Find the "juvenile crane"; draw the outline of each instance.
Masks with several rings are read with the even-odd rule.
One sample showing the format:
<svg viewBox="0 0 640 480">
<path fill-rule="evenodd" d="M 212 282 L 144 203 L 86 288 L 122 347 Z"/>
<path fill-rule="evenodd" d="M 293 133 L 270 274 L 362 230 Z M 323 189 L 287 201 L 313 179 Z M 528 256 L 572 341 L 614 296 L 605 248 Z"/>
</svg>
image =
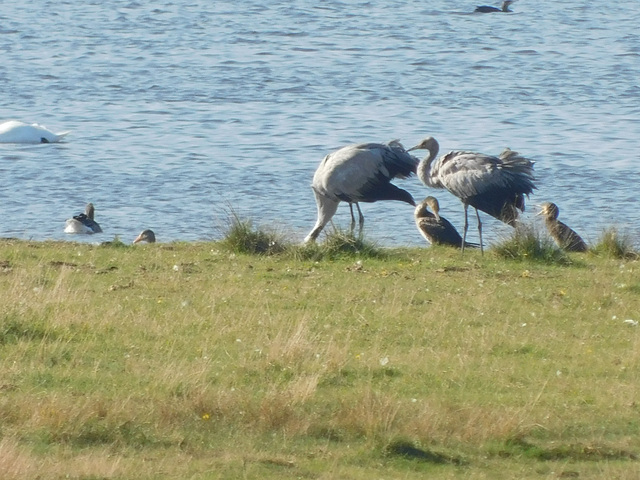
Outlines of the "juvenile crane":
<svg viewBox="0 0 640 480">
<path fill-rule="evenodd" d="M 468 151 L 452 151 L 435 160 L 439 149 L 438 141 L 429 136 L 419 144 L 407 150 L 427 149 L 430 154 L 422 160 L 417 169 L 417 175 L 427 187 L 446 189 L 462 201 L 465 214 L 463 235 L 461 245 L 463 253 L 468 229 L 468 209 L 469 205 L 475 208 L 477 217 L 481 251 L 483 252 L 482 225 L 478 209 L 514 227 L 520 210 L 524 212 L 525 198 L 536 188 L 534 184 L 533 162 L 508 149 L 502 152 L 499 157 Z"/>
<path fill-rule="evenodd" d="M 423 237 L 432 244 L 437 245 L 447 245 L 459 248 L 462 246 L 462 238 L 453 225 L 445 218 L 439 215 L 439 201 L 434 197 L 428 196 L 417 206 L 414 212 L 414 216 L 417 228 Z M 466 246 L 478 247 L 477 245 L 467 243 Z M 427 209 L 431 208 L 432 212 Z"/>
<path fill-rule="evenodd" d="M 589 249 L 583 239 L 573 230 L 565 224 L 558 220 L 559 208 L 554 203 L 546 202 L 541 205 L 540 213 L 544 218 L 546 227 L 550 235 L 561 249 L 573 252 L 585 252 Z"/>
<path fill-rule="evenodd" d="M 305 239 L 305 242 L 315 241 L 319 234 L 335 213 L 341 201 L 349 203 L 351 211 L 351 231 L 356 227 L 352 204 L 358 208 L 360 233 L 362 232 L 364 217 L 360 209 L 359 202 L 374 202 L 384 200 L 397 200 L 416 206 L 412 194 L 390 183 L 393 178 L 405 178 L 415 174 L 419 159 L 408 153 L 399 141 L 394 140 L 387 143 L 370 143 L 345 146 L 325 156 L 314 175 L 311 187 L 315 196 L 317 207 L 317 222 Z"/>
<path fill-rule="evenodd" d="M 100 226 L 94 219 L 94 214 L 95 210 L 92 203 L 88 203 L 85 209 L 85 213 L 73 216 L 74 217 L 67 220 L 66 219 L 64 232 L 71 234 L 87 234 L 102 233 L 102 230 Z"/>
</svg>

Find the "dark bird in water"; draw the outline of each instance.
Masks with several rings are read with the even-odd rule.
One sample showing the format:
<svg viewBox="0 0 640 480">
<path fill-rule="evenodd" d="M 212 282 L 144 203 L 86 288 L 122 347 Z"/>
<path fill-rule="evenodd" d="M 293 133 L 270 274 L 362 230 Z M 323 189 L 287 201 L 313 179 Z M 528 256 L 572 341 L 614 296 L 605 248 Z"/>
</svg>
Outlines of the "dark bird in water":
<svg viewBox="0 0 640 480">
<path fill-rule="evenodd" d="M 73 216 L 73 218 L 66 220 L 64 232 L 71 234 L 89 234 L 102 233 L 102 230 L 100 226 L 94 219 L 94 214 L 95 210 L 92 203 L 88 203 L 85 209 L 85 213 Z"/>
<path fill-rule="evenodd" d="M 133 244 L 139 243 L 140 242 L 155 243 L 156 241 L 155 235 L 153 231 L 149 229 L 145 229 L 134 239 Z"/>
<path fill-rule="evenodd" d="M 391 180 L 395 178 L 405 178 L 415 174 L 419 159 L 408 153 L 399 141 L 395 140 L 384 144 L 370 143 L 346 146 L 325 156 L 315 173 L 311 185 L 315 196 L 317 207 L 317 221 L 311 232 L 305 237 L 305 242 L 314 241 L 327 223 L 331 220 L 341 201 L 349 203 L 351 214 L 351 232 L 355 227 L 355 218 L 353 214 L 353 203 L 358 208 L 360 233 L 362 233 L 364 219 L 358 202 L 374 202 L 382 200 L 398 200 L 415 206 L 414 200 L 410 193 L 392 184 Z"/>
<path fill-rule="evenodd" d="M 544 217 L 546 227 L 550 235 L 561 249 L 573 252 L 585 252 L 589 249 L 586 244 L 578 234 L 564 223 L 558 220 L 559 208 L 554 203 L 546 202 L 541 205 L 539 215 Z"/>
<path fill-rule="evenodd" d="M 501 8 L 490 6 L 478 6 L 475 10 L 475 12 L 485 13 L 500 12 L 513 12 L 508 8 L 513 2 L 513 0 L 505 0 L 502 4 Z"/>
<path fill-rule="evenodd" d="M 452 151 L 435 160 L 439 149 L 438 141 L 429 136 L 419 144 L 407 150 L 426 149 L 430 153 L 418 164 L 417 175 L 427 187 L 446 189 L 463 202 L 465 214 L 464 229 L 461 246 L 464 253 L 468 222 L 468 210 L 469 204 L 476 209 L 481 252 L 483 250 L 482 227 L 478 209 L 514 227 L 518 216 L 518 210 L 525 211 L 525 198 L 536 188 L 534 184 L 533 162 L 508 149 L 502 152 L 498 157 L 469 151 Z"/>
<path fill-rule="evenodd" d="M 445 218 L 439 215 L 439 201 L 434 197 L 428 196 L 415 208 L 414 215 L 417 228 L 425 239 L 432 244 L 437 245 L 447 245 L 459 248 L 462 246 L 462 238 L 453 225 Z M 466 247 L 476 247 L 479 245 L 466 243 Z M 431 208 L 432 212 L 427 209 Z"/>
</svg>

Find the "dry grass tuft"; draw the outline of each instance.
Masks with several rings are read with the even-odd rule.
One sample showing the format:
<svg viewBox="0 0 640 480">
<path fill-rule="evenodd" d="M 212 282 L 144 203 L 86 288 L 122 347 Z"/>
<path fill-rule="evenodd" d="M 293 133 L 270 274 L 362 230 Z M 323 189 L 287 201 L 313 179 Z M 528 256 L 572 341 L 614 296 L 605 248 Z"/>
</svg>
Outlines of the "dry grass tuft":
<svg viewBox="0 0 640 480">
<path fill-rule="evenodd" d="M 500 243 L 493 246 L 492 249 L 500 258 L 523 261 L 534 262 L 539 262 L 547 264 L 569 265 L 571 262 L 569 258 L 561 249 L 557 247 L 553 241 L 545 236 L 541 236 L 533 226 L 525 225 L 518 225 L 512 237 Z"/>
<path fill-rule="evenodd" d="M 222 246 L 233 252 L 244 254 L 273 255 L 283 253 L 289 246 L 282 235 L 272 230 L 268 230 L 263 228 L 255 228 L 251 220 L 239 218 L 235 212 L 232 212 L 227 230 L 221 243 Z"/>
<path fill-rule="evenodd" d="M 617 228 L 610 228 L 603 231 L 597 242 L 591 249 L 591 253 L 608 258 L 621 259 L 638 259 L 639 255 L 634 246 L 633 241 L 630 235 L 619 232 Z"/>
</svg>

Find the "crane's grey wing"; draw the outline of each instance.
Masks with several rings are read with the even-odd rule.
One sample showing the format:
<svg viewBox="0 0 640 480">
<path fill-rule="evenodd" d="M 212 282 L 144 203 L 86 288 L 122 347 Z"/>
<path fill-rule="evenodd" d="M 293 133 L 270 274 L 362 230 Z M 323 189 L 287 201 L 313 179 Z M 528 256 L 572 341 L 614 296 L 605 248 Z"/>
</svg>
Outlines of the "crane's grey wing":
<svg viewBox="0 0 640 480">
<path fill-rule="evenodd" d="M 401 145 L 392 145 L 372 143 L 347 146 L 329 154 L 322 161 L 314 176 L 312 187 L 321 194 L 329 197 L 347 201 L 370 201 L 363 198 L 363 192 L 371 193 L 380 189 L 391 188 L 387 186 L 392 178 L 408 176 L 415 172 L 417 165 L 417 159 L 406 152 Z"/>
<path fill-rule="evenodd" d="M 463 199 L 497 191 L 507 190 L 515 193 L 529 195 L 534 188 L 533 162 L 510 150 L 506 150 L 498 157 L 475 152 L 461 151 L 453 151 L 441 156 L 432 171 L 432 177 L 436 177 L 442 185 L 457 196 Z"/>
<path fill-rule="evenodd" d="M 421 160 L 407 152 L 403 145 L 396 139 L 387 142 L 383 144 L 377 143 L 369 143 L 354 145 L 354 149 L 369 151 L 379 157 L 383 166 L 380 170 L 387 179 L 400 178 L 406 178 L 416 173 L 416 168 Z"/>
</svg>

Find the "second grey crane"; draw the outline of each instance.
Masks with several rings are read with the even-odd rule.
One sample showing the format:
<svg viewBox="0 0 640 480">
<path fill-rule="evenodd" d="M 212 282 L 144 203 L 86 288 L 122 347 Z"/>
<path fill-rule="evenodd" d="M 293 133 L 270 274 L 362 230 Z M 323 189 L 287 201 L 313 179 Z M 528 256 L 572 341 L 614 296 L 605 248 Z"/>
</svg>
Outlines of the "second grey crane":
<svg viewBox="0 0 640 480">
<path fill-rule="evenodd" d="M 470 151 L 451 151 L 435 160 L 440 146 L 434 138 L 428 137 L 419 144 L 407 150 L 426 149 L 430 154 L 420 162 L 417 171 L 418 178 L 428 187 L 446 189 L 462 201 L 465 213 L 464 229 L 461 246 L 464 253 L 468 222 L 468 205 L 475 208 L 477 217 L 481 251 L 483 251 L 482 226 L 478 210 L 485 212 L 511 226 L 515 226 L 519 210 L 524 211 L 526 198 L 535 188 L 534 181 L 533 162 L 508 149 L 504 150 L 498 157 Z"/>
</svg>

